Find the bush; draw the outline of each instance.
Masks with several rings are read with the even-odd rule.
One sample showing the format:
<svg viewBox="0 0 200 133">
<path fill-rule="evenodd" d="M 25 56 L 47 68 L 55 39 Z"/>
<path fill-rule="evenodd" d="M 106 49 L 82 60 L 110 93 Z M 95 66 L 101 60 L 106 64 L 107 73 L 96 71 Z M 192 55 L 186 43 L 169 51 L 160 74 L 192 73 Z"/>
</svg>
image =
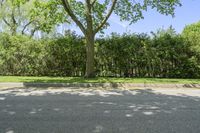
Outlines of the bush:
<svg viewBox="0 0 200 133">
<path fill-rule="evenodd" d="M 0 63 L 1 61 L 0 68 L 1 68 L 0 71 L 1 75 L 39 75 L 40 73 L 41 65 L 38 65 L 41 63 L 41 59 L 43 55 L 42 50 L 43 52 L 42 46 L 41 48 L 42 44 L 38 41 L 36 41 L 25 36 L 10 36 L 6 34 L 1 34 L 0 37 Z"/>
<path fill-rule="evenodd" d="M 27 76 L 82 76 L 84 72 L 85 64 L 85 48 L 84 43 L 82 38 L 70 35 L 70 36 L 53 39 L 47 39 L 35 40 L 25 36 L 10 36 L 7 34 L 0 34 L 0 74 L 3 75 Z"/>
<path fill-rule="evenodd" d="M 199 55 L 198 51 L 193 49 L 194 44 L 192 44 L 184 37 L 175 33 L 174 30 L 169 28 L 168 30 L 161 30 L 151 36 L 144 34 L 129 34 L 119 35 L 114 33 L 110 36 L 103 38 L 96 39 L 95 50 L 96 54 L 95 59 L 96 72 L 98 76 L 123 77 L 158 77 L 181 78 L 200 78 L 200 68 Z M 53 38 L 45 38 L 37 40 L 26 36 L 17 35 L 13 36 L 4 33 L 0 33 L 0 75 L 33 76 L 83 76 L 85 71 L 86 53 L 85 43 L 83 38 L 72 33 L 68 33 L 67 35 Z"/>
</svg>

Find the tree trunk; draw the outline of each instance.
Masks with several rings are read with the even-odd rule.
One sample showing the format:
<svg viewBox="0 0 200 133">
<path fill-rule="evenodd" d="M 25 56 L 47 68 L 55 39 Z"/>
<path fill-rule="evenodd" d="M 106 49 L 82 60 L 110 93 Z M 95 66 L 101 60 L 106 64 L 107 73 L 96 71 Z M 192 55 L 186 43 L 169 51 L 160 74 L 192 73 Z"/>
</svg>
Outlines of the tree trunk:
<svg viewBox="0 0 200 133">
<path fill-rule="evenodd" d="M 15 25 L 14 24 L 11 28 L 11 35 L 13 36 L 17 34 L 17 26 Z"/>
<path fill-rule="evenodd" d="M 95 75 L 94 66 L 94 44 L 95 42 L 94 35 L 90 34 L 92 35 L 87 35 L 86 38 L 86 55 L 87 53 L 86 65 L 85 78 L 93 78 L 97 75 Z"/>
</svg>

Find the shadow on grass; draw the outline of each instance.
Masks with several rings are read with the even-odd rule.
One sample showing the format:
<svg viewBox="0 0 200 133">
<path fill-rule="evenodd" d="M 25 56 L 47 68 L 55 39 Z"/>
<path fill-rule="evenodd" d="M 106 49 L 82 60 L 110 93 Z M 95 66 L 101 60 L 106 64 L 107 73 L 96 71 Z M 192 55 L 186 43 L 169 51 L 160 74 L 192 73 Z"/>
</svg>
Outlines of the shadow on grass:
<svg viewBox="0 0 200 133">
<path fill-rule="evenodd" d="M 158 83 L 164 83 L 169 82 L 173 83 L 177 83 L 181 82 L 177 79 L 172 79 L 158 78 L 148 78 L 146 79 L 148 83 L 149 80 L 149 82 Z"/>
<path fill-rule="evenodd" d="M 130 91 L 126 90 L 112 90 L 108 91 L 104 90 L 96 90 L 88 89 L 82 90 L 58 89 L 54 90 L 20 89 L 16 89 L 9 88 L 9 89 L 0 91 L 0 133 L 34 133 L 38 132 L 47 133 L 102 133 L 140 133 L 144 132 L 153 133 L 169 133 L 173 132 L 182 133 L 199 133 L 200 129 L 199 125 L 200 121 L 200 97 L 199 90 L 193 94 L 199 94 L 199 95 L 193 96 L 188 94 L 177 92 L 170 95 L 160 91 L 155 91 L 151 89 Z"/>
<path fill-rule="evenodd" d="M 190 84 L 199 84 L 200 82 L 200 80 L 198 79 L 183 79 L 179 78 L 181 79 L 171 78 L 146 78 L 147 83 L 148 82 L 157 83 L 173 83 L 171 84 L 176 83 L 180 83 L 185 84 L 183 83 Z"/>
<path fill-rule="evenodd" d="M 58 87 L 56 88 L 63 87 L 67 87 L 82 88 L 117 88 L 115 89 L 119 88 L 122 88 L 123 86 L 123 84 L 121 83 L 104 83 L 106 84 L 102 83 L 23 83 L 23 86 L 26 88 L 34 87 L 41 88 Z"/>
<path fill-rule="evenodd" d="M 46 77 L 42 78 L 38 77 L 39 78 L 34 78 L 36 79 L 32 78 L 28 79 L 28 78 L 24 80 L 21 80 L 21 82 L 30 83 L 108 83 L 110 80 L 110 78 L 92 78 L 88 79 L 81 77 Z"/>
<path fill-rule="evenodd" d="M 58 79 L 48 77 L 48 80 L 44 79 L 33 79 L 29 81 L 23 82 L 23 85 L 26 87 L 37 87 L 41 88 L 56 87 L 81 87 L 85 88 L 92 87 L 100 87 L 105 88 L 109 87 L 114 88 L 118 88 L 123 86 L 123 83 L 112 82 L 114 81 L 110 78 L 95 78 L 87 79 L 79 77 L 68 78 Z"/>
<path fill-rule="evenodd" d="M 66 77 L 61 78 L 47 77 L 47 79 L 32 79 L 29 81 L 26 82 L 29 83 L 31 82 L 36 83 L 83 83 L 94 82 L 98 79 L 96 78 L 90 79 L 88 80 L 80 77 L 76 77 L 68 78 L 69 77 L 65 78 Z"/>
</svg>

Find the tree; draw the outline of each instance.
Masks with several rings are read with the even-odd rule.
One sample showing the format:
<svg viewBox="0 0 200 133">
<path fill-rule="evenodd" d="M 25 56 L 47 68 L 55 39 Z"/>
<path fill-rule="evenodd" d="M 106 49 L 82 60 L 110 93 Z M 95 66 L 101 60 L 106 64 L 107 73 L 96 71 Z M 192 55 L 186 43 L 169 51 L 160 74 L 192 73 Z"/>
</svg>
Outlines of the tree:
<svg viewBox="0 0 200 133">
<path fill-rule="evenodd" d="M 32 37 L 36 31 L 50 32 L 51 30 L 56 24 L 61 23 L 67 22 L 67 20 L 64 14 L 62 9 L 57 9 L 58 4 L 55 4 L 58 2 L 52 2 L 36 0 L 0 0 L 0 20 L 1 26 L 2 24 L 4 28 L 3 30 L 4 32 L 7 28 L 9 33 L 12 35 L 16 35 L 17 33 L 29 35 Z M 56 14 L 54 15 L 51 14 Z"/>
<path fill-rule="evenodd" d="M 32 1 L 20 0 L 0 0 L 0 18 L 4 25 L 4 27 L 8 28 L 12 35 L 15 35 L 19 29 L 18 29 L 22 24 L 25 20 L 24 19 L 28 17 L 28 12 L 29 12 L 27 7 L 32 3 Z M 25 26 L 21 29 L 26 29 L 26 26 Z M 27 26 L 29 25 L 27 24 L 26 24 Z"/>
<path fill-rule="evenodd" d="M 46 33 L 48 33 L 52 31 L 52 29 L 56 29 L 55 25 L 56 26 L 58 24 L 69 23 L 69 19 L 68 21 L 67 16 L 65 13 L 63 8 L 60 8 L 60 6 L 59 1 L 43 0 L 44 1 L 38 0 L 34 0 L 34 5 L 31 11 L 30 12 L 30 19 L 32 20 L 32 24 L 34 28 L 32 29 L 31 34 L 34 35 L 34 32 L 38 30 L 42 31 Z"/>
<path fill-rule="evenodd" d="M 194 69 L 192 70 L 196 72 L 196 74 L 199 74 L 199 70 L 200 66 L 199 61 L 200 63 L 200 20 L 199 22 L 188 25 L 185 27 L 182 33 L 182 35 L 184 39 L 185 43 L 189 48 L 187 52 L 190 56 L 190 64 L 195 64 L 196 67 L 194 67 L 190 65 L 191 66 L 187 68 L 190 69 Z"/>
<path fill-rule="evenodd" d="M 61 3 L 67 13 L 84 34 L 86 41 L 86 49 L 87 55 L 86 68 L 85 77 L 89 78 L 95 76 L 94 63 L 94 55 L 95 35 L 100 31 L 101 31 L 108 26 L 108 22 L 107 22 L 110 16 L 114 13 L 119 16 L 121 20 L 130 21 L 130 25 L 131 24 L 143 18 L 143 11 L 146 11 L 149 7 L 155 9 L 162 14 L 168 15 L 169 14 L 174 15 L 174 11 L 176 6 L 180 6 L 180 0 L 144 0 L 139 2 L 130 0 L 61 0 Z"/>
<path fill-rule="evenodd" d="M 182 33 L 182 35 L 186 40 L 190 46 L 191 46 L 192 50 L 199 52 L 200 52 L 200 20 L 199 22 L 189 25 L 187 25 L 184 29 Z"/>
</svg>

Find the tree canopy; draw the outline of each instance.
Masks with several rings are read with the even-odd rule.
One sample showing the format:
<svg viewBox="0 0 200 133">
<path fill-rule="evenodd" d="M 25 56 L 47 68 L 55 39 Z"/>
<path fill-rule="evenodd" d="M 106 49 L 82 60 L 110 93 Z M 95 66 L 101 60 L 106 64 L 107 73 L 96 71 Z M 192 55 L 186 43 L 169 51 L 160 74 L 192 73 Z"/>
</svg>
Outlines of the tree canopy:
<svg viewBox="0 0 200 133">
<path fill-rule="evenodd" d="M 129 21 L 130 23 L 131 24 L 143 18 L 143 11 L 147 11 L 149 9 L 153 9 L 157 10 L 160 14 L 170 15 L 174 16 L 174 11 L 176 6 L 180 6 L 181 5 L 180 0 L 144 0 L 140 1 L 124 0 L 61 0 L 62 2 L 61 4 L 63 5 L 68 14 L 80 28 L 84 33 L 86 29 L 87 29 L 89 25 L 88 23 L 91 21 L 92 27 L 91 27 L 94 32 L 95 33 L 96 33 L 101 29 L 107 26 L 105 25 L 108 24 L 107 20 L 108 20 L 112 13 L 117 15 L 121 18 L 119 19 L 122 20 Z"/>
<path fill-rule="evenodd" d="M 0 0 L 0 24 L 1 22 L 3 28 L 2 30 L 14 35 L 18 33 L 33 36 L 36 31 L 41 31 L 48 32 L 57 24 L 67 22 L 66 16 L 63 12 L 62 8 L 58 8 L 58 5 L 56 1 L 52 2 L 50 1 L 30 0 Z"/>
<path fill-rule="evenodd" d="M 188 25 L 184 28 L 182 35 L 188 40 L 186 41 L 189 41 L 191 45 L 192 45 L 194 49 L 198 50 L 200 53 L 200 20 L 199 22 Z"/>
<path fill-rule="evenodd" d="M 176 7 L 181 5 L 180 0 L 142 0 L 138 1 L 134 0 L 0 0 L 0 22 L 2 26 L 3 31 L 7 30 L 10 34 L 14 36 L 18 33 L 33 36 L 36 31 L 50 32 L 56 25 L 66 23 L 75 23 L 80 29 L 84 35 L 85 40 L 86 44 L 85 46 L 86 52 L 86 58 L 85 77 L 90 78 L 95 76 L 99 68 L 95 68 L 95 50 L 96 46 L 95 39 L 96 34 L 103 30 L 109 26 L 108 20 L 112 14 L 117 15 L 121 21 L 129 21 L 131 25 L 139 20 L 144 18 L 143 13 L 151 9 L 155 10 L 162 14 L 166 15 L 170 15 L 174 16 L 174 12 Z M 148 49 L 144 41 L 141 45 L 145 45 L 146 50 Z"/>
<path fill-rule="evenodd" d="M 179 0 L 144 0 L 137 2 L 139 1 L 125 0 L 61 0 L 63 6 L 65 10 L 70 17 L 80 29 L 83 33 L 86 39 L 87 48 L 86 49 L 87 54 L 86 71 L 85 77 L 94 77 L 95 75 L 94 64 L 94 40 L 96 34 L 100 31 L 105 28 L 109 25 L 108 20 L 113 13 L 119 16 L 121 21 L 122 20 L 129 21 L 130 23 L 131 24 L 143 18 L 143 11 L 147 11 L 148 9 L 149 8 L 156 9 L 159 13 L 167 15 L 174 15 L 174 11 L 176 6 L 180 6 L 181 4 Z"/>
</svg>

